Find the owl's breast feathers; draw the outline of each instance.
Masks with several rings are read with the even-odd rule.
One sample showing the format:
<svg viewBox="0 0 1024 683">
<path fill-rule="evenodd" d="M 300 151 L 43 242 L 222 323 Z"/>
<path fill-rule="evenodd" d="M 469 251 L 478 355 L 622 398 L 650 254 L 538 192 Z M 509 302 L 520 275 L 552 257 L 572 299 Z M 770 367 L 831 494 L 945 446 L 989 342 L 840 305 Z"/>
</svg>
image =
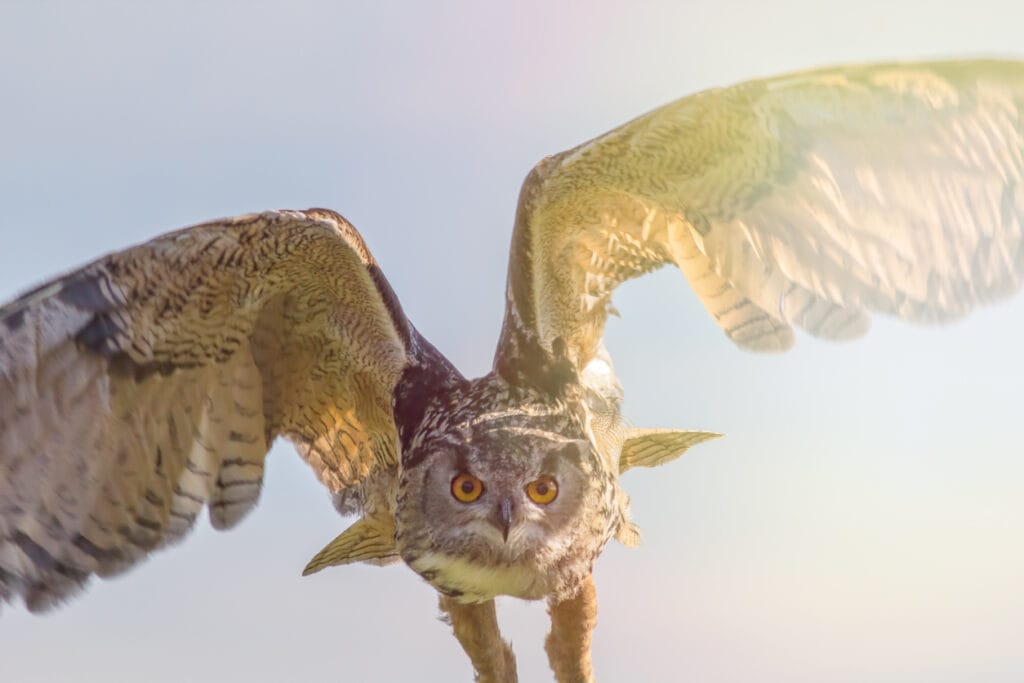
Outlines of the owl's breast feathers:
<svg viewBox="0 0 1024 683">
<path fill-rule="evenodd" d="M 524 563 L 485 563 L 441 552 L 426 552 L 409 562 L 409 566 L 443 594 L 464 603 L 476 603 L 491 599 L 499 595 L 505 595 L 526 599 L 542 599 L 553 592 L 552 577 Z"/>
</svg>

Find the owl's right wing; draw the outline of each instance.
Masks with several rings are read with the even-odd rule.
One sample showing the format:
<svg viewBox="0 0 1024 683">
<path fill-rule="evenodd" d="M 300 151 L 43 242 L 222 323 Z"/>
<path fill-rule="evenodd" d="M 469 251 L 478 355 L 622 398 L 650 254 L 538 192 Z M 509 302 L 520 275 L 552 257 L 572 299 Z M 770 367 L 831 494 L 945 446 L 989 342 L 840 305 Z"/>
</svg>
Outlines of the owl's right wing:
<svg viewBox="0 0 1024 683">
<path fill-rule="evenodd" d="M 255 504 L 260 491 L 266 452 L 276 435 L 290 438 L 327 488 L 336 493 L 358 482 L 373 468 L 396 463 L 397 437 L 391 405 L 392 393 L 420 338 L 403 313 L 394 294 L 356 230 L 337 213 L 315 209 L 262 213 L 195 226 L 107 256 L 32 291 L 0 309 L 0 600 L 22 596 L 30 610 L 43 609 L 66 596 L 93 574 L 108 575 L 123 570 L 155 548 L 184 536 L 205 504 L 214 527 L 231 527 Z"/>
<path fill-rule="evenodd" d="M 744 349 L 781 350 L 793 345 L 792 325 L 826 338 L 851 338 L 867 330 L 869 311 L 883 312 L 914 321 L 940 321 L 963 315 L 973 307 L 1017 291 L 1024 273 L 1024 62 L 969 61 L 839 67 L 749 82 L 688 96 L 653 111 L 576 148 L 541 161 L 524 182 L 512 241 L 505 322 L 495 362 L 497 370 L 512 381 L 537 371 L 538 358 L 564 353 L 580 372 L 596 358 L 613 290 L 621 283 L 667 264 L 677 265 L 728 338 Z"/>
</svg>

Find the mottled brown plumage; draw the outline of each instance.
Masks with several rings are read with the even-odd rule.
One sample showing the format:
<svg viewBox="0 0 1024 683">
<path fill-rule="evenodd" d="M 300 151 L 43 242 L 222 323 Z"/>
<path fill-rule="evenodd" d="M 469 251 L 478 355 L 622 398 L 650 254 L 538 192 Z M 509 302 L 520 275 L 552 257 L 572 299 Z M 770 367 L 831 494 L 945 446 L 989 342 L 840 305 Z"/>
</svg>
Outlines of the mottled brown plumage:
<svg viewBox="0 0 1024 683">
<path fill-rule="evenodd" d="M 1024 265 L 1024 65 L 1014 62 L 973 61 L 832 69 L 751 82 L 683 98 L 535 166 L 523 185 L 512 239 L 505 318 L 491 374 L 468 380 L 414 329 L 358 232 L 339 215 L 325 210 L 269 212 L 195 226 L 100 259 L 0 307 L 0 597 L 42 610 L 70 594 L 92 575 L 112 575 L 186 533 L 205 505 L 214 527 L 229 528 L 257 502 L 268 445 L 279 435 L 292 440 L 344 511 L 362 515 L 308 564 L 307 573 L 340 563 L 404 561 L 438 590 L 454 631 L 482 681 L 515 681 L 515 661 L 497 626 L 493 599 L 497 594 L 549 600 L 552 628 L 546 647 L 558 681 L 591 681 L 590 645 L 597 609 L 591 569 L 609 539 L 639 543 L 618 476 L 629 467 L 661 465 L 715 433 L 631 429 L 620 416 L 622 393 L 600 339 L 616 286 L 667 264 L 677 265 L 728 338 L 748 350 L 784 350 L 793 344 L 793 325 L 823 338 L 848 339 L 867 331 L 870 311 L 926 322 L 947 320 L 1018 290 Z"/>
<path fill-rule="evenodd" d="M 2 451 L 0 554 L 0 585 L 6 595 L 21 593 L 31 609 L 43 608 L 93 574 L 114 574 L 158 546 L 177 539 L 189 529 L 205 502 L 214 526 L 227 529 L 257 502 L 268 445 L 279 435 L 292 439 L 328 489 L 338 492 L 361 481 L 375 464 L 397 464 L 397 436 L 391 415 L 391 392 L 405 364 L 404 317 L 389 308 L 369 269 L 375 265 L 357 233 L 337 213 L 312 211 L 257 215 L 197 226 L 103 258 L 0 309 L 4 345 L 0 349 L 0 447 Z"/>
</svg>

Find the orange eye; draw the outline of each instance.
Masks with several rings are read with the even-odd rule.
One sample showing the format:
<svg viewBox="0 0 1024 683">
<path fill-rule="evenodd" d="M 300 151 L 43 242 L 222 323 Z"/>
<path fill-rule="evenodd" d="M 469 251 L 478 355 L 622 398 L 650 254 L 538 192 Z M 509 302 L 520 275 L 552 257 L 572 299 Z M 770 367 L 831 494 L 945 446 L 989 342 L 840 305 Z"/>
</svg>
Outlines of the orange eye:
<svg viewBox="0 0 1024 683">
<path fill-rule="evenodd" d="M 558 485 L 554 478 L 546 476 L 527 484 L 526 491 L 530 499 L 537 504 L 545 505 L 550 503 L 555 500 L 558 494 Z"/>
<path fill-rule="evenodd" d="M 451 491 L 453 496 L 462 503 L 470 503 L 475 501 L 483 494 L 483 485 L 481 481 L 471 475 L 463 473 L 454 477 L 451 483 Z"/>
</svg>

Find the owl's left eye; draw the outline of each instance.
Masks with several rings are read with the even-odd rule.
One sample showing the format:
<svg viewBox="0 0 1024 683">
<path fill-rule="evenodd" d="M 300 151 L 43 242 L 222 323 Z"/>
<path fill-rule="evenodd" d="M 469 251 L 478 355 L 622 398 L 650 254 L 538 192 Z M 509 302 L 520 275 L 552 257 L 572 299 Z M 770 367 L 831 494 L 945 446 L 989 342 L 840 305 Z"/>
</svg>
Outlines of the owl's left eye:
<svg viewBox="0 0 1024 683">
<path fill-rule="evenodd" d="M 453 478 L 451 485 L 451 492 L 454 497 L 461 502 L 466 503 L 470 503 L 475 501 L 483 494 L 483 485 L 481 481 L 475 477 L 466 473 L 462 473 Z"/>
<path fill-rule="evenodd" d="M 546 476 L 531 482 L 527 485 L 526 490 L 527 494 L 532 501 L 538 504 L 545 505 L 554 501 L 558 494 L 558 485 L 555 479 L 549 476 Z"/>
</svg>

